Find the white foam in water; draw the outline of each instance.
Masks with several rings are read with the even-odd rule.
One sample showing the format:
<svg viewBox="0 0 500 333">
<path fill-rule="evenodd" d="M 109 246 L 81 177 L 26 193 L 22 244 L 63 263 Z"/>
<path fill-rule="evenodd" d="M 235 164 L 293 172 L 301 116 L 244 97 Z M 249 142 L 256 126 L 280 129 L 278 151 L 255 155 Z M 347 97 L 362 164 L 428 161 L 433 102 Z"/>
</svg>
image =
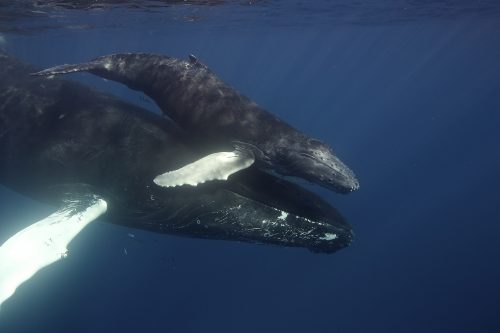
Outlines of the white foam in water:
<svg viewBox="0 0 500 333">
<path fill-rule="evenodd" d="M 0 305 L 12 295 L 19 286 L 30 278 L 41 269 L 67 256 L 67 245 L 82 229 L 106 211 L 107 205 L 104 200 L 98 199 L 86 209 L 78 212 L 73 212 L 65 208 L 61 209 L 48 217 L 29 226 L 8 239 L 0 248 Z"/>
<path fill-rule="evenodd" d="M 6 39 L 1 33 L 0 36 L 0 46 L 6 44 Z"/>
</svg>

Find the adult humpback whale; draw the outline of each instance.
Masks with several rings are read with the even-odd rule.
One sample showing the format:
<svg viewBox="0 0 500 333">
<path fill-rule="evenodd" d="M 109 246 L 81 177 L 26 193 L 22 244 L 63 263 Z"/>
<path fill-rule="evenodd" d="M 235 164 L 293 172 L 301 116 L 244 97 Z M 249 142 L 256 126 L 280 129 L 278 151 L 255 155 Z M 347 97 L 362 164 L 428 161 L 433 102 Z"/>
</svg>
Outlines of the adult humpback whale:
<svg viewBox="0 0 500 333">
<path fill-rule="evenodd" d="M 62 206 L 57 212 L 14 235 L 0 247 L 0 304 L 9 297 L 22 282 L 28 279 L 41 268 L 65 256 L 68 243 L 86 225 L 103 213 L 104 221 L 157 232 L 204 238 L 235 240 L 307 248 L 316 252 L 332 253 L 348 245 L 352 237 L 351 228 L 334 208 L 313 194 L 296 185 L 251 168 L 235 174 L 226 182 L 212 182 L 193 187 L 164 188 L 153 184 L 153 177 L 162 171 L 175 169 L 200 156 L 185 145 L 183 134 L 170 122 L 145 110 L 120 101 L 111 96 L 94 91 L 76 83 L 57 79 L 48 80 L 28 75 L 33 68 L 0 51 L 0 165 L 0 183 L 18 192 L 49 204 Z"/>
<path fill-rule="evenodd" d="M 342 193 L 347 193 L 357 189 L 359 184 L 353 173 L 332 151 L 327 145 L 320 141 L 309 137 L 263 109 L 246 97 L 227 85 L 192 55 L 188 61 L 153 54 L 114 54 L 97 58 L 87 63 L 57 66 L 34 74 L 39 75 L 51 75 L 85 71 L 125 84 L 132 89 L 142 91 L 154 100 L 165 114 L 190 133 L 195 147 L 206 153 L 230 149 L 234 145 L 239 148 L 237 156 L 241 163 L 236 167 L 219 175 L 213 175 L 213 179 L 226 179 L 229 174 L 245 168 L 255 162 L 259 168 L 272 171 L 282 175 L 302 178 Z M 173 173 L 169 172 L 156 179 L 157 183 L 164 186 L 177 186 L 175 181 L 180 175 L 191 174 L 193 170 L 209 165 L 210 169 L 217 168 L 217 155 L 208 155 L 210 157 Z M 241 154 L 242 150 L 252 154 Z M 196 178 L 192 183 L 197 184 Z"/>
</svg>

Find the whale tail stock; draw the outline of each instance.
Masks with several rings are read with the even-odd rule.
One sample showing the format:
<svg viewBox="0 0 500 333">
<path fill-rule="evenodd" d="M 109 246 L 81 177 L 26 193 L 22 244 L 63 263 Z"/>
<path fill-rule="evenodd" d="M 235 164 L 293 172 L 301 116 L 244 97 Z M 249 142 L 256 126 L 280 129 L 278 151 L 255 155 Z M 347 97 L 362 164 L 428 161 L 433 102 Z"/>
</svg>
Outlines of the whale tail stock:
<svg viewBox="0 0 500 333">
<path fill-rule="evenodd" d="M 78 72 L 83 72 L 88 71 L 90 72 L 101 68 L 105 68 L 105 64 L 98 60 L 94 60 L 89 62 L 77 64 L 65 64 L 52 67 L 38 72 L 32 73 L 29 75 L 36 76 L 50 76 L 59 75 Z"/>
<path fill-rule="evenodd" d="M 87 62 L 72 64 L 65 64 L 56 66 L 30 74 L 33 76 L 45 76 L 49 78 L 54 76 L 80 72 L 87 72 L 109 80 L 116 81 L 126 85 L 133 90 L 144 91 L 145 87 L 137 82 L 142 81 L 136 76 L 141 74 L 141 71 L 137 72 L 129 69 L 134 67 L 134 63 L 137 61 L 137 57 L 141 57 L 141 54 L 137 55 L 133 54 L 125 53 L 123 54 L 115 54 L 98 57 Z M 161 60 L 168 59 L 168 57 L 155 57 Z"/>
</svg>

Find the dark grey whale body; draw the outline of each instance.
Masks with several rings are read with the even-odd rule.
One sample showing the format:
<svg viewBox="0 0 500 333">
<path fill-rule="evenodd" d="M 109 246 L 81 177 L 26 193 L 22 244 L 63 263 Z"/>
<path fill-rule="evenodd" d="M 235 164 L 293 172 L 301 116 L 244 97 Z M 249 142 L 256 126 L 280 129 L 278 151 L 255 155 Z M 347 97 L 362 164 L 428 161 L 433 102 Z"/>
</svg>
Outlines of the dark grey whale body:
<svg viewBox="0 0 500 333">
<path fill-rule="evenodd" d="M 298 186 L 251 168 L 235 174 L 229 181 L 208 183 L 193 187 L 163 188 L 155 185 L 152 180 L 158 173 L 176 168 L 197 157 L 199 153 L 186 146 L 184 134 L 168 121 L 147 111 L 118 100 L 111 96 L 94 91 L 76 83 L 57 79 L 49 80 L 28 75 L 33 68 L 0 51 L 0 167 L 0 183 L 18 192 L 50 204 L 57 204 L 66 193 L 86 191 L 98 194 L 108 202 L 109 209 L 104 217 L 106 221 L 152 231 L 194 237 L 244 241 L 307 248 L 315 252 L 332 253 L 348 245 L 352 238 L 351 228 L 335 209 L 315 195 Z"/>
<path fill-rule="evenodd" d="M 235 144 L 244 146 L 254 154 L 256 164 L 260 169 L 269 170 L 282 175 L 302 178 L 342 193 L 347 193 L 357 189 L 359 184 L 354 174 L 332 151 L 329 146 L 318 140 L 309 137 L 263 109 L 254 102 L 226 84 L 204 65 L 192 56 L 186 61 L 154 54 L 115 54 L 97 58 L 87 63 L 57 66 L 35 74 L 46 75 L 61 74 L 80 71 L 87 71 L 105 78 L 123 83 L 132 89 L 142 91 L 156 102 L 164 113 L 190 134 L 193 148 L 204 153 L 230 149 Z"/>
</svg>

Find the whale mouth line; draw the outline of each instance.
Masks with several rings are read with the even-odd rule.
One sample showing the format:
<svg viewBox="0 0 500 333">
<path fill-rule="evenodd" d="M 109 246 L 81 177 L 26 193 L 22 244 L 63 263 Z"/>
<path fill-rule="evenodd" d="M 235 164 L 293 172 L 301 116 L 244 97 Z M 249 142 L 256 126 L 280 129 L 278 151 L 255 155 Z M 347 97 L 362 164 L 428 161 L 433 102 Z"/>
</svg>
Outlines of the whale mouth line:
<svg viewBox="0 0 500 333">
<path fill-rule="evenodd" d="M 317 162 L 325 166 L 330 169 L 334 169 L 332 167 L 320 159 L 317 158 L 312 155 L 307 153 L 302 152 L 298 154 L 302 155 L 301 156 L 309 158 L 316 162 Z"/>
</svg>

